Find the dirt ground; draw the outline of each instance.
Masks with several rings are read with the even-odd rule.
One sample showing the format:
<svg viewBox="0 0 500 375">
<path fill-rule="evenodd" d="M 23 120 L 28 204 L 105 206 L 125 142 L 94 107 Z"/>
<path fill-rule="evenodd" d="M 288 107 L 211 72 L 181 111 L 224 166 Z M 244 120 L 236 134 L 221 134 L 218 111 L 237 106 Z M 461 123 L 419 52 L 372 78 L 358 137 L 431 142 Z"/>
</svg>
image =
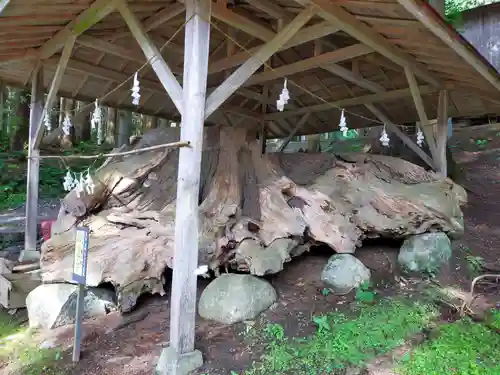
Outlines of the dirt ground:
<svg viewBox="0 0 500 375">
<path fill-rule="evenodd" d="M 137 375 L 151 374 L 161 349 L 161 343 L 168 341 L 169 311 L 169 295 L 162 297 L 150 297 L 143 300 L 138 310 L 124 320 L 117 314 L 113 313 L 101 319 L 85 323 L 81 362 L 75 366 L 68 364 L 68 373 L 86 375 L 106 374 Z M 500 225 L 500 198 L 497 191 L 500 181 L 499 152 L 481 154 L 461 151 L 460 160 L 466 176 L 465 186 L 469 191 L 469 202 L 464 209 L 466 232 L 463 238 L 454 242 L 454 256 L 449 268 L 437 275 L 441 283 L 469 288 L 471 276 L 465 259 L 468 255 L 482 257 L 486 263 L 495 263 L 499 261 Z M 331 253 L 322 249 L 317 249 L 309 254 L 290 262 L 282 273 L 268 278 L 279 293 L 279 301 L 263 314 L 263 320 L 282 324 L 287 334 L 304 336 L 312 332 L 314 328 L 311 323 L 312 316 L 342 308 L 354 298 L 350 295 L 339 297 L 322 293 L 323 286 L 319 278 L 322 269 Z M 224 375 L 233 372 L 240 373 L 259 357 L 259 346 L 250 346 L 245 333 L 251 322 L 228 326 L 211 323 L 199 318 L 197 322 L 196 346 L 203 353 L 205 364 L 196 374 Z M 372 270 L 379 292 L 385 294 L 394 293 L 394 274 L 397 270 L 396 261 L 398 244 L 385 244 L 375 242 L 365 245 L 356 255 Z M 70 345 L 74 327 L 66 327 L 56 331 L 58 344 L 65 343 L 68 349 L 63 355 L 63 360 L 69 362 L 71 357 Z M 209 282 L 200 279 L 199 294 Z"/>
</svg>

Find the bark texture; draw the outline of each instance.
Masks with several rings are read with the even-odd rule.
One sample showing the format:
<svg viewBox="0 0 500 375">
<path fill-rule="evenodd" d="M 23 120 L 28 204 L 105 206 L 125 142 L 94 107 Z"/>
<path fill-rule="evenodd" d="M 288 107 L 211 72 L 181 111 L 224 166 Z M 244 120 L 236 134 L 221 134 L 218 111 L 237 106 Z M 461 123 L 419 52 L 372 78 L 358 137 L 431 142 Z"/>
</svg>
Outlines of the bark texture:
<svg viewBox="0 0 500 375">
<path fill-rule="evenodd" d="M 399 238 L 428 231 L 463 232 L 463 219 L 460 207 L 466 200 L 466 194 L 462 187 L 401 159 L 378 155 L 358 154 L 333 155 L 319 153 L 261 154 L 258 143 L 244 131 L 230 128 L 207 128 L 205 135 L 200 193 L 199 264 L 208 264 L 216 274 L 221 265 L 258 275 L 280 272 L 285 262 L 309 249 L 312 244 L 327 244 L 333 251 L 352 253 L 365 239 L 378 237 Z M 106 281 L 114 284 L 122 311 L 131 310 L 140 294 L 147 292 L 164 294 L 163 274 L 166 267 L 172 267 L 178 150 L 167 149 L 107 160 L 96 174 L 95 194 L 78 197 L 72 191 L 64 198 L 57 222 L 54 226 L 52 239 L 43 245 L 41 263 L 43 282 L 69 281 L 72 273 L 75 225 L 88 225 L 91 230 L 88 264 L 88 285 L 95 286 Z M 179 128 L 157 128 L 147 133 L 134 145 L 121 148 L 140 148 L 179 140 Z"/>
</svg>

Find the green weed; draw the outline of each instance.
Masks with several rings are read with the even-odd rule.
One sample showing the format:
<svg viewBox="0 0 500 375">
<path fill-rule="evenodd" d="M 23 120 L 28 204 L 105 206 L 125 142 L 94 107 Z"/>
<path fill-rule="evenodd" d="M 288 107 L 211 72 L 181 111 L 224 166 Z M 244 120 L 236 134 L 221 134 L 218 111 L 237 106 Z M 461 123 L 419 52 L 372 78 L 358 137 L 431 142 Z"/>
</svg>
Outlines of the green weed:
<svg viewBox="0 0 500 375">
<path fill-rule="evenodd" d="M 316 333 L 311 337 L 299 339 L 289 339 L 282 336 L 282 330 L 273 326 L 267 330 L 273 333 L 267 345 L 266 352 L 262 358 L 246 375 L 261 375 L 294 374 L 298 375 L 321 374 L 332 374 L 341 369 L 351 366 L 359 366 L 377 355 L 387 352 L 404 343 L 405 339 L 426 327 L 437 314 L 436 309 L 431 305 L 392 300 L 385 300 L 376 305 L 362 307 L 357 312 L 357 316 L 349 317 L 340 313 L 333 313 L 322 316 L 312 318 L 317 327 Z"/>
<path fill-rule="evenodd" d="M 469 318 L 465 318 L 452 324 L 448 324 L 440 327 L 438 337 L 434 340 L 415 348 L 412 354 L 402 359 L 400 366 L 397 370 L 400 375 L 495 375 L 500 374 L 500 336 L 482 324 L 474 323 Z M 497 314 L 494 324 L 500 324 L 500 315 Z"/>
</svg>

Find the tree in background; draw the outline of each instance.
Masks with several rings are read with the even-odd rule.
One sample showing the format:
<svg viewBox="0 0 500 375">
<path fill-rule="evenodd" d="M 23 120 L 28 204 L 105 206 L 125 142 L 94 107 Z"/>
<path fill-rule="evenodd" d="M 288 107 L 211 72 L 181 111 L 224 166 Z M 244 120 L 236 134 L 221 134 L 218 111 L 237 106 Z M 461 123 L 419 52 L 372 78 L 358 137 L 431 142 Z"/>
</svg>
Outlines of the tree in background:
<svg viewBox="0 0 500 375">
<path fill-rule="evenodd" d="M 497 0 L 445 0 L 444 2 L 446 19 L 456 27 L 460 25 L 462 20 L 461 15 L 462 12 L 481 6 L 486 5 L 497 2 Z"/>
</svg>

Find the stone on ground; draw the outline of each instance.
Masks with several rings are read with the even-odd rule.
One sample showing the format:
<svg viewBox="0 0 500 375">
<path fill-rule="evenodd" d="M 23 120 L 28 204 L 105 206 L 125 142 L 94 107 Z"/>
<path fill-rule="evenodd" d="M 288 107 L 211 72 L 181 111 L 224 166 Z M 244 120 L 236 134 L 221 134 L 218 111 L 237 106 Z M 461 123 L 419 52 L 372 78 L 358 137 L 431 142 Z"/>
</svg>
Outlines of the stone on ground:
<svg viewBox="0 0 500 375">
<path fill-rule="evenodd" d="M 59 283 L 61 284 L 42 284 L 29 293 L 26 299 L 26 303 L 30 327 L 50 329 L 74 323 L 75 319 L 78 286 L 70 284 Z M 90 318 L 105 315 L 112 311 L 116 310 L 116 305 L 114 301 L 114 292 L 105 289 L 95 288 L 87 288 L 85 291 L 84 308 L 84 318 Z"/>
<path fill-rule="evenodd" d="M 223 274 L 208 285 L 203 292 L 200 298 L 199 305 L 199 312 L 200 316 L 206 319 L 213 320 L 225 324 L 231 324 L 255 318 L 260 313 L 272 305 L 277 299 L 277 294 L 274 288 L 267 281 L 251 275 L 233 274 Z"/>
<path fill-rule="evenodd" d="M 336 254 L 329 258 L 327 265 L 324 268 L 321 275 L 321 279 L 335 294 L 346 294 L 363 284 L 370 281 L 371 273 L 369 269 L 359 260 L 351 254 Z"/>
<path fill-rule="evenodd" d="M 448 263 L 452 253 L 451 242 L 447 235 L 441 232 L 427 233 L 408 237 L 404 242 L 400 250 L 398 257 L 398 262 L 403 269 L 412 272 L 433 272 L 437 270 L 443 265 Z"/>
</svg>

